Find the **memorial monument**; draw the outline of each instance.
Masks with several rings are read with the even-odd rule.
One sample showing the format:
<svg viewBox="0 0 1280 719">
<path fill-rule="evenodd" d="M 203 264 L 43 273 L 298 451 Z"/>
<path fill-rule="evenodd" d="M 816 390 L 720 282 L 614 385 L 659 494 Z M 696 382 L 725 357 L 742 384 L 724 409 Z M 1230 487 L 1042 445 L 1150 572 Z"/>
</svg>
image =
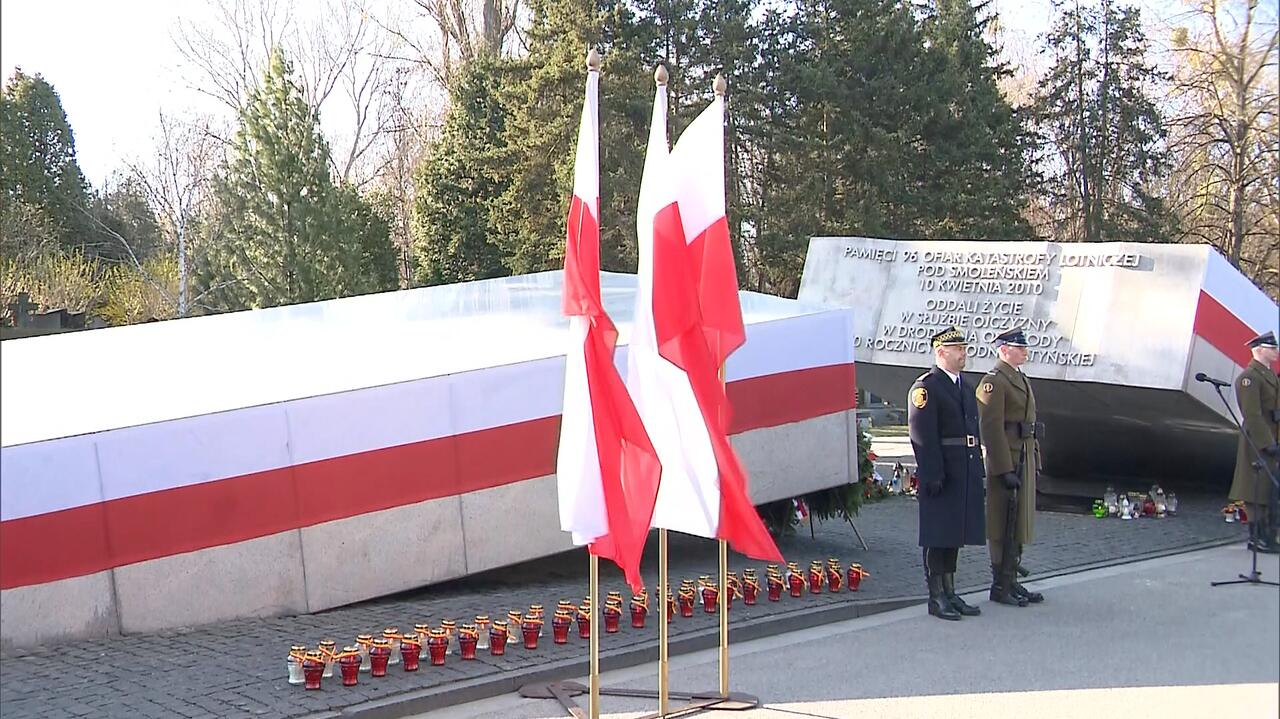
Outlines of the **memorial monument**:
<svg viewBox="0 0 1280 719">
<path fill-rule="evenodd" d="M 570 537 L 559 529 L 555 473 L 568 325 L 561 308 L 562 273 L 557 271 L 106 329 L 6 341 L 0 375 L 0 646 L 40 644 L 68 637 L 154 631 L 242 617 L 312 612 L 571 550 Z M 733 442 L 749 472 L 751 499 L 761 504 L 857 479 L 851 312 L 743 291 L 747 342 L 726 364 Z M 624 368 L 637 282 L 634 275 L 603 273 L 603 300 L 621 333 L 617 363 Z M 40 377 L 78 378 L 85 356 L 109 382 L 41 382 Z"/>
<path fill-rule="evenodd" d="M 1134 243 L 1070 244 L 1036 242 L 908 241 L 852 237 L 824 237 L 811 240 L 799 292 L 800 300 L 854 307 L 854 344 L 860 386 L 901 406 L 913 380 L 932 363 L 927 338 L 940 328 L 955 324 L 970 338 L 967 373 L 974 381 L 997 361 L 991 339 L 1013 325 L 1025 328 L 1031 347 L 1025 370 L 1034 381 L 1040 417 L 1046 424 L 1044 471 L 1050 492 L 1091 491 L 1105 481 L 1185 483 L 1225 491 L 1233 473 L 1236 429 L 1210 385 L 1195 381 L 1198 372 L 1229 382 L 1249 360 L 1246 339 L 1277 326 L 1277 305 L 1209 246 Z"/>
</svg>

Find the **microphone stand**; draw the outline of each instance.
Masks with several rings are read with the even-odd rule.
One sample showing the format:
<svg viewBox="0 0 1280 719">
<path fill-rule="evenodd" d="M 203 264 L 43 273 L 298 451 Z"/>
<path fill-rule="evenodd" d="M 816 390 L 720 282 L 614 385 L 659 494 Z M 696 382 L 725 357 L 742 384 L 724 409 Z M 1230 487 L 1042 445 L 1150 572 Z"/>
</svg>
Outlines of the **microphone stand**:
<svg viewBox="0 0 1280 719">
<path fill-rule="evenodd" d="M 1261 473 L 1265 473 L 1272 486 L 1272 502 L 1266 511 L 1271 512 L 1274 508 L 1277 492 L 1280 492 L 1280 483 L 1267 465 L 1264 457 L 1243 427 L 1241 420 L 1237 418 L 1234 410 L 1224 396 L 1221 386 L 1211 381 L 1217 394 L 1227 409 L 1230 416 L 1257 460 L 1251 463 L 1255 474 L 1254 505 L 1258 506 L 1258 488 L 1260 484 Z M 1255 536 L 1250 543 L 1251 551 L 1251 568 L 1248 574 L 1238 574 L 1239 579 L 1210 582 L 1212 587 L 1237 584 L 1256 584 L 1280 587 L 1280 582 L 1263 580 L 1257 567 L 1258 547 L 1260 536 Z"/>
</svg>

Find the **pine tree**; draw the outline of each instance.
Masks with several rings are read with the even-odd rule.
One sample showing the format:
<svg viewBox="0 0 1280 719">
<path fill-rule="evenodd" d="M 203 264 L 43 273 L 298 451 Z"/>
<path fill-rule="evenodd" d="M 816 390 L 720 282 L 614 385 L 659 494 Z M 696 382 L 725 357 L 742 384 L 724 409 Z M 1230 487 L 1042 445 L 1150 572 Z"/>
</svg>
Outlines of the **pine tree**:
<svg viewBox="0 0 1280 719">
<path fill-rule="evenodd" d="M 6 83 L 0 101 L 0 220 L 6 226 L 21 224 L 30 226 L 33 221 L 52 230 L 59 245 L 66 250 L 83 249 L 90 241 L 86 213 L 90 203 L 88 185 L 78 165 L 73 133 L 56 90 L 39 75 L 28 75 L 18 68 Z"/>
<path fill-rule="evenodd" d="M 759 135 L 762 119 L 759 109 L 764 102 L 768 88 L 761 83 L 763 61 L 759 54 L 761 28 L 750 20 L 760 9 L 759 0 L 703 0 L 695 7 L 699 40 L 689 55 L 693 70 L 685 75 L 694 104 L 686 111 L 689 122 L 712 100 L 714 78 L 721 74 L 727 82 L 725 139 L 726 147 L 726 210 L 737 262 L 739 282 L 744 285 L 748 279 L 745 248 L 750 243 L 753 229 L 749 204 L 753 192 L 752 159 L 754 152 L 753 138 Z"/>
<path fill-rule="evenodd" d="M 932 211 L 922 174 L 929 156 L 925 121 L 936 113 L 921 35 L 912 8 L 892 0 L 801 0 L 792 16 L 769 15 L 763 23 L 761 50 L 769 96 L 764 105 L 764 122 L 757 137 L 758 189 L 753 250 L 761 289 L 794 296 L 810 237 L 828 234 L 863 234 L 905 238 L 922 234 Z"/>
<path fill-rule="evenodd" d="M 563 262 L 565 223 L 572 181 L 578 124 L 582 107 L 587 47 L 594 47 L 603 54 L 600 89 L 602 267 L 612 270 L 634 270 L 636 261 L 635 212 L 652 91 L 652 70 L 640 59 L 637 23 L 625 5 L 598 5 L 588 0 L 539 0 L 530 5 L 534 16 L 528 33 L 529 55 L 519 66 L 509 92 L 509 114 L 504 133 L 504 167 L 510 168 L 510 184 L 495 206 L 496 235 L 507 254 L 507 265 L 515 273 L 559 268 Z"/>
<path fill-rule="evenodd" d="M 363 232 L 383 233 L 380 241 L 388 242 L 384 225 L 359 216 L 368 209 L 354 206 L 350 197 L 334 187 L 329 172 L 329 148 L 320 134 L 318 116 L 309 106 L 282 51 L 274 50 L 261 85 L 252 91 L 242 113 L 229 168 L 215 189 L 221 234 L 217 247 L 211 249 L 215 270 L 205 279 L 210 286 L 233 279 L 223 298 L 230 308 L 261 307 L 318 300 L 395 286 L 384 281 L 386 272 L 394 272 L 394 256 L 391 252 L 390 269 L 366 266 L 381 252 L 371 252 L 363 239 Z"/>
<path fill-rule="evenodd" d="M 516 274 L 557 268 L 563 264 L 564 224 L 572 181 L 577 125 L 581 110 L 586 48 L 602 41 L 604 18 L 592 0 L 535 0 L 529 5 L 533 16 L 527 36 L 529 55 L 513 67 L 510 86 L 506 87 L 509 110 L 502 135 L 502 164 L 509 168 L 509 182 L 493 206 L 496 243 L 502 247 L 508 268 Z M 605 75 L 600 85 L 605 91 L 614 77 Z"/>
<path fill-rule="evenodd" d="M 344 185 L 336 188 L 336 201 L 338 213 L 348 229 L 346 240 L 356 255 L 354 264 L 357 281 L 353 289 L 356 294 L 394 290 L 398 288 L 398 252 L 391 238 L 390 219 L 374 203 L 362 196 L 354 186 Z"/>
<path fill-rule="evenodd" d="M 93 234 L 98 237 L 95 254 L 101 259 L 114 263 L 130 264 L 136 269 L 144 261 L 161 251 L 162 237 L 158 221 L 147 200 L 146 194 L 135 180 L 126 178 L 117 184 L 104 190 L 93 198 L 90 210 Z"/>
<path fill-rule="evenodd" d="M 1114 0 L 1071 0 L 1059 0 L 1045 50 L 1054 62 L 1035 100 L 1036 122 L 1044 145 L 1047 200 L 1060 211 L 1053 229 L 1057 239 L 1088 241 L 1148 241 L 1168 239 L 1172 232 L 1170 215 L 1150 188 L 1166 169 L 1163 141 L 1166 133 L 1163 114 L 1152 95 L 1166 76 L 1146 59 L 1147 45 L 1138 8 L 1118 6 Z"/>
<path fill-rule="evenodd" d="M 925 141 L 930 149 L 924 180 L 930 211 L 921 228 L 924 236 L 940 239 L 1011 240 L 1032 238 L 1032 229 L 1021 214 L 1034 179 L 1031 164 L 1031 142 L 1022 117 L 1003 96 L 997 83 L 1011 73 L 1008 67 L 998 61 L 998 51 L 984 38 L 994 18 L 988 10 L 992 0 L 982 0 L 976 7 L 968 0 L 936 0 L 923 23 L 931 88 L 938 95 L 924 129 Z"/>
<path fill-rule="evenodd" d="M 440 138 L 418 170 L 413 223 L 417 284 L 433 285 L 508 275 L 504 262 L 507 253 L 496 243 L 492 207 L 509 185 L 512 168 L 502 166 L 505 127 L 509 111 L 503 98 L 504 62 L 490 57 L 478 57 L 467 64 L 455 77 L 450 106 Z"/>
</svg>

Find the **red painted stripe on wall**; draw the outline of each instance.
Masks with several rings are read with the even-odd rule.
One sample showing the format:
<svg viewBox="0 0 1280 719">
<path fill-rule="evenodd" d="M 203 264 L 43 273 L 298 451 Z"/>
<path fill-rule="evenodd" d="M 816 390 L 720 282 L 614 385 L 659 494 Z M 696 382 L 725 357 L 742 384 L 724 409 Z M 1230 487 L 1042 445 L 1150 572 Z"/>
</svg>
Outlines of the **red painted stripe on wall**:
<svg viewBox="0 0 1280 719">
<path fill-rule="evenodd" d="M 728 384 L 726 390 L 732 409 L 730 433 L 735 434 L 759 428 L 782 425 L 851 409 L 855 407 L 855 366 L 851 363 L 812 368 L 806 370 L 739 380 Z"/>
<path fill-rule="evenodd" d="M 1202 289 L 1199 296 L 1194 324 L 1194 333 L 1205 340 L 1240 366 L 1245 367 L 1251 360 L 1251 354 L 1245 343 L 1258 334 L 1233 313 Z"/>
<path fill-rule="evenodd" d="M 288 530 L 553 474 L 561 419 L 557 416 L 371 451 L 104 502 L 0 523 L 0 590 L 90 574 L 128 564 L 249 540 Z M 795 371 L 731 382 L 727 389 L 734 408 L 733 433 L 776 426 L 853 408 L 855 368 L 849 363 Z"/>
</svg>

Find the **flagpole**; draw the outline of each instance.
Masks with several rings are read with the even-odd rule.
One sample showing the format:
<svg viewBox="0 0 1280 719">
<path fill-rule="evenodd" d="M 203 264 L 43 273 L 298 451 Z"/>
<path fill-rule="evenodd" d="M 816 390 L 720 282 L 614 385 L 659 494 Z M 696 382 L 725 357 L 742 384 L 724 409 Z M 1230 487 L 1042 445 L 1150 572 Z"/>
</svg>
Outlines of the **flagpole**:
<svg viewBox="0 0 1280 719">
<path fill-rule="evenodd" d="M 599 641 L 599 617 L 600 611 L 598 601 L 599 560 L 596 555 L 590 554 L 590 585 L 589 589 L 590 615 L 589 662 L 590 665 L 589 692 L 590 719 L 599 719 L 600 713 Z"/>
<path fill-rule="evenodd" d="M 659 621 L 659 671 L 658 675 L 659 695 L 659 716 L 666 717 L 669 711 L 669 666 L 668 643 L 668 534 L 666 529 L 662 527 L 659 531 L 659 597 L 658 604 L 660 608 Z"/>
<path fill-rule="evenodd" d="M 668 533 L 666 528 L 659 528 L 659 595 L 658 604 L 660 608 L 659 623 L 659 716 L 666 717 L 669 712 L 669 658 L 668 635 L 668 594 L 669 590 L 668 575 Z M 665 88 L 668 80 L 668 74 L 664 65 L 658 64 L 654 72 L 655 85 Z M 663 122 L 667 121 L 664 115 Z"/>
<path fill-rule="evenodd" d="M 729 661 L 728 638 L 728 613 L 729 589 L 727 585 L 727 541 L 720 538 L 718 542 L 719 548 L 719 580 L 720 640 L 719 663 L 719 692 L 721 696 L 727 698 L 729 694 Z"/>
<path fill-rule="evenodd" d="M 719 559 L 720 638 L 719 657 L 719 694 L 726 699 L 729 695 L 729 633 L 728 629 L 729 589 L 727 583 L 728 545 L 726 540 L 718 539 Z M 727 89 L 727 83 L 722 74 L 717 73 L 713 83 L 713 91 L 723 102 Z M 719 366 L 719 379 L 723 389 L 726 382 L 725 365 Z M 718 418 L 723 425 L 724 416 Z"/>
</svg>

